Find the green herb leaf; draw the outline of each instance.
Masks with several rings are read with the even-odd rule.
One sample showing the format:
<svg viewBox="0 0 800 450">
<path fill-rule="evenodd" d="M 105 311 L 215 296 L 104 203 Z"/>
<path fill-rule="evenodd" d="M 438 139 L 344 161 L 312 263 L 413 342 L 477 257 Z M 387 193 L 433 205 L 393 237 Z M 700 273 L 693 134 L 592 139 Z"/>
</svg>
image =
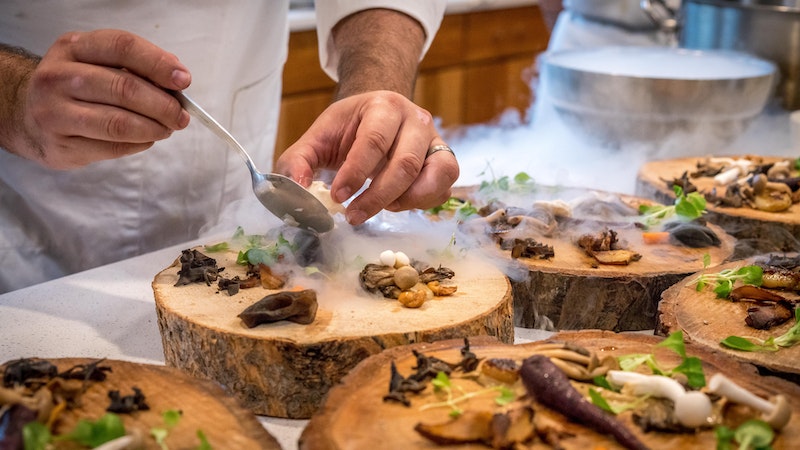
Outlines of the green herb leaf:
<svg viewBox="0 0 800 450">
<path fill-rule="evenodd" d="M 123 423 L 121 419 L 118 415 L 111 413 L 107 413 L 95 421 L 83 419 L 78 422 L 73 430 L 69 434 L 54 437 L 54 440 L 71 440 L 90 447 L 96 447 L 102 444 L 125 435 L 125 431 Z"/>
<path fill-rule="evenodd" d="M 775 436 L 775 434 L 771 427 L 766 422 L 759 420 L 748 420 L 741 424 L 734 432 L 734 438 L 739 444 L 739 449 L 763 449 L 769 447 Z"/>
<path fill-rule="evenodd" d="M 695 192 L 685 195 L 682 188 L 678 185 L 674 185 L 673 189 L 676 198 L 673 205 L 641 205 L 638 210 L 643 216 L 641 222 L 647 230 L 660 222 L 672 216 L 676 215 L 685 220 L 689 221 L 700 217 L 704 214 L 706 206 L 706 199 L 700 194 Z"/>
<path fill-rule="evenodd" d="M 705 386 L 706 384 L 704 373 L 702 367 L 702 363 L 700 359 L 696 357 L 685 357 L 682 363 L 673 369 L 672 368 L 672 373 L 683 373 L 687 378 L 687 383 L 691 388 L 699 389 Z"/>
<path fill-rule="evenodd" d="M 451 382 L 448 376 L 445 372 L 438 372 L 435 378 L 431 382 L 433 386 L 437 389 L 451 389 Z"/>
<path fill-rule="evenodd" d="M 746 284 L 760 286 L 763 281 L 763 269 L 757 265 L 751 265 L 733 269 L 725 269 L 717 273 L 708 273 L 702 274 L 696 278 L 695 282 L 697 283 L 696 287 L 697 291 L 701 291 L 706 285 L 711 285 L 718 298 L 727 298 L 732 290 L 737 281 Z"/>
<path fill-rule="evenodd" d="M 745 338 L 738 336 L 729 336 L 720 342 L 724 346 L 732 349 L 744 351 L 758 351 L 760 346 L 756 344 Z"/>
<path fill-rule="evenodd" d="M 49 429 L 43 424 L 37 421 L 33 421 L 24 425 L 22 431 L 23 442 L 25 450 L 46 450 L 48 445 L 50 442 L 52 437 Z"/>
<path fill-rule="evenodd" d="M 715 434 L 717 441 L 716 450 L 733 450 L 732 442 L 734 438 L 734 431 L 731 429 L 723 425 L 720 425 L 714 429 Z"/>
<path fill-rule="evenodd" d="M 673 351 L 683 358 L 686 358 L 685 346 L 682 331 L 678 331 L 672 333 L 666 338 L 655 346 L 660 347 L 667 348 Z"/>
<path fill-rule="evenodd" d="M 197 450 L 213 450 L 213 449 L 202 430 L 197 430 L 197 436 L 200 440 L 200 444 L 197 448 Z"/>
<path fill-rule="evenodd" d="M 608 402 L 603 398 L 601 394 L 594 389 L 589 387 L 589 395 L 593 404 L 604 410 L 613 414 L 617 414 L 612 408 Z"/>
<path fill-rule="evenodd" d="M 614 391 L 617 389 L 614 389 L 608 381 L 606 377 L 601 375 L 602 376 L 597 376 L 593 378 L 593 383 L 598 386 L 610 391 Z"/>
<path fill-rule="evenodd" d="M 503 406 L 508 404 L 512 402 L 516 399 L 516 395 L 514 391 L 507 387 L 504 386 L 499 389 L 500 393 L 494 400 L 497 405 Z"/>
<path fill-rule="evenodd" d="M 219 252 L 224 251 L 229 249 L 229 243 L 227 242 L 219 242 L 221 243 L 210 245 L 205 245 L 204 248 L 207 252 Z"/>
<path fill-rule="evenodd" d="M 795 324 L 785 333 L 781 335 L 774 339 L 774 344 L 781 347 L 790 347 L 800 342 L 800 308 L 795 307 Z"/>
</svg>

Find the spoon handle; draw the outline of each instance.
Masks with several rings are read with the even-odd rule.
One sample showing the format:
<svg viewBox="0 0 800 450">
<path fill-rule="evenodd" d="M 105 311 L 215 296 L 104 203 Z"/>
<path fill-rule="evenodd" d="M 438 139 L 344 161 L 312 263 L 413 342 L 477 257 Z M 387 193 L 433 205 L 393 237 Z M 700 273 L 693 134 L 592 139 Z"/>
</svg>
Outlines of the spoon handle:
<svg viewBox="0 0 800 450">
<path fill-rule="evenodd" d="M 245 161 L 251 171 L 256 172 L 258 171 L 249 155 L 243 147 L 231 134 L 200 106 L 185 94 L 179 91 L 171 91 L 183 108 L 193 116 L 198 119 L 210 130 L 229 144 L 230 147 L 236 150 Z"/>
</svg>

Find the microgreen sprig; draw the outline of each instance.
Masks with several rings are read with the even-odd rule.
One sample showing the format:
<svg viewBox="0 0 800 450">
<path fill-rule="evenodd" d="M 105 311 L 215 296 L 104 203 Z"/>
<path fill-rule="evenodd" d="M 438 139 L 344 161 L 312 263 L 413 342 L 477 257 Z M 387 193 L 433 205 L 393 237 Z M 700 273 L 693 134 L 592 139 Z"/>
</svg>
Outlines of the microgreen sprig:
<svg viewBox="0 0 800 450">
<path fill-rule="evenodd" d="M 717 273 L 700 274 L 694 281 L 698 292 L 703 290 L 706 286 L 712 284 L 716 293 L 718 298 L 727 298 L 733 289 L 734 284 L 738 281 L 744 284 L 748 284 L 758 286 L 762 285 L 763 275 L 763 269 L 759 266 L 752 265 L 735 268 L 725 269 Z"/>
<path fill-rule="evenodd" d="M 795 323 L 791 328 L 781 335 L 777 337 L 770 337 L 763 341 L 757 339 L 738 336 L 729 336 L 721 341 L 721 345 L 728 348 L 736 350 L 753 352 L 762 351 L 774 352 L 782 348 L 790 347 L 800 343 L 800 307 L 795 310 Z"/>
<path fill-rule="evenodd" d="M 738 450 L 764 450 L 769 449 L 774 438 L 775 434 L 771 427 L 765 422 L 761 420 L 753 419 L 744 422 L 734 430 L 724 426 L 718 426 L 715 430 L 715 434 L 717 438 L 717 450 L 730 450 L 734 448 L 732 444 L 735 441 L 738 445 Z"/>
<path fill-rule="evenodd" d="M 677 366 L 671 369 L 664 368 L 659 365 L 653 353 L 647 354 L 633 354 L 620 356 L 618 359 L 621 369 L 629 371 L 634 370 L 642 364 L 646 364 L 654 374 L 659 375 L 670 376 L 675 373 L 681 373 L 687 377 L 687 384 L 694 388 L 700 388 L 705 386 L 705 378 L 700 358 L 688 356 L 685 350 L 682 331 L 678 331 L 673 333 L 655 346 L 669 349 L 681 356 L 682 362 Z"/>
<path fill-rule="evenodd" d="M 420 407 L 420 411 L 440 407 L 449 407 L 451 410 L 449 414 L 452 418 L 462 415 L 463 411 L 458 404 L 475 397 L 492 393 L 498 393 L 494 400 L 497 405 L 505 405 L 510 403 L 515 400 L 516 396 L 514 391 L 505 386 L 494 386 L 481 390 L 469 392 L 464 392 L 460 386 L 454 386 L 446 373 L 442 372 L 438 372 L 436 377 L 431 382 L 436 392 L 442 392 L 447 396 L 444 401 L 427 404 Z M 458 390 L 461 395 L 457 396 L 454 395 L 454 390 Z"/>
<path fill-rule="evenodd" d="M 685 194 L 681 186 L 674 185 L 673 189 L 676 198 L 673 205 L 641 205 L 638 212 L 643 215 L 641 222 L 647 230 L 667 219 L 676 215 L 686 220 L 693 220 L 702 216 L 705 211 L 706 205 L 706 200 L 702 195 L 696 192 Z"/>
<path fill-rule="evenodd" d="M 453 212 L 458 218 L 463 219 L 478 213 L 478 209 L 468 200 L 463 200 L 455 197 L 451 197 L 441 205 L 435 207 L 427 210 L 427 212 L 434 215 L 440 212 L 445 211 Z"/>
</svg>

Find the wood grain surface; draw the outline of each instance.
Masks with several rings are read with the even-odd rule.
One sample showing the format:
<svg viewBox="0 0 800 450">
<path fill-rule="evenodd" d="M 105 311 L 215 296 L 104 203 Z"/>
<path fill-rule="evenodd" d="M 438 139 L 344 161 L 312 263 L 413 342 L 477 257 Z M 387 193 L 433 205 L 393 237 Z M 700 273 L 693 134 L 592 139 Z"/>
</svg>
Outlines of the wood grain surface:
<svg viewBox="0 0 800 450">
<path fill-rule="evenodd" d="M 198 284 L 175 287 L 179 265 L 170 266 L 157 275 L 153 282 L 160 330 L 167 363 L 194 375 L 212 379 L 228 387 L 245 406 L 258 414 L 292 418 L 308 418 L 317 408 L 326 394 L 349 370 L 366 357 L 393 346 L 475 335 L 490 335 L 510 344 L 514 338 L 511 288 L 507 278 L 497 269 L 477 262 L 470 275 L 457 269 L 454 279 L 459 288 L 453 296 L 432 298 L 417 309 L 403 308 L 398 301 L 347 289 L 339 289 L 333 282 L 317 295 L 319 306 L 315 321 L 309 325 L 281 322 L 247 328 L 237 316 L 245 308 L 273 291 L 260 288 L 242 290 L 234 296 L 215 292 L 217 287 Z M 225 270 L 223 276 L 244 275 L 244 268 L 235 264 L 236 252 L 210 253 Z"/>
<path fill-rule="evenodd" d="M 416 362 L 411 349 L 448 361 L 458 361 L 463 342 L 458 340 L 393 348 L 362 362 L 333 390 L 319 412 L 313 416 L 300 439 L 300 449 L 329 450 L 371 450 L 378 445 L 382 449 L 482 449 L 489 448 L 478 444 L 439 446 L 430 442 L 413 430 L 417 423 L 439 423 L 448 421 L 448 408 L 419 409 L 422 405 L 438 400 L 430 391 L 430 386 L 418 397 L 410 395 L 411 407 L 381 400 L 387 392 L 391 361 L 395 363 L 401 374 L 409 375 Z M 607 331 L 585 330 L 556 334 L 546 341 L 517 345 L 508 345 L 484 339 L 470 340 L 470 349 L 480 358 L 510 358 L 520 361 L 533 353 L 536 346 L 544 342 L 570 342 L 605 355 L 620 355 L 655 352 L 657 360 L 666 367 L 673 367 L 680 362 L 672 351 L 653 347 L 661 338 L 637 333 L 615 333 Z M 791 421 L 779 434 L 773 444 L 774 449 L 794 449 L 800 436 L 800 386 L 780 379 L 761 376 L 751 367 L 689 343 L 686 354 L 702 358 L 706 378 L 719 371 L 758 395 L 766 397 L 780 393 L 788 397 L 794 412 Z M 621 413 L 618 418 L 651 449 L 706 449 L 717 447 L 714 432 L 709 429 L 693 434 L 644 432 L 632 423 L 631 412 Z M 560 414 L 534 403 L 535 413 L 557 422 L 572 435 L 559 440 L 563 449 L 621 449 L 618 443 L 608 436 L 599 434 L 567 419 Z M 464 408 L 498 410 L 490 395 L 471 399 L 460 405 Z M 538 439 L 527 448 L 551 448 Z"/>
<path fill-rule="evenodd" d="M 153 427 L 165 428 L 162 414 L 168 410 L 179 410 L 183 413 L 176 426 L 170 430 L 165 442 L 168 447 L 174 449 L 194 449 L 201 444 L 196 432 L 201 429 L 213 449 L 236 448 L 279 450 L 281 446 L 263 427 L 252 413 L 246 409 L 218 384 L 189 376 L 175 368 L 114 360 L 104 360 L 101 365 L 110 367 L 106 380 L 89 383 L 87 391 L 80 396 L 80 405 L 63 413 L 55 428 L 55 434 L 65 434 L 71 431 L 80 419 L 95 420 L 103 416 L 109 404 L 108 391 L 117 389 L 122 396 L 133 395 L 133 387 L 139 388 L 145 396 L 149 410 L 119 415 L 122 419 L 127 432 L 137 431 L 146 437 L 145 449 L 162 449 L 149 434 Z M 48 360 L 59 368 L 60 372 L 79 364 L 86 364 L 96 360 L 77 358 L 60 358 Z M 66 442 L 58 443 L 57 448 L 81 448 Z"/>
</svg>

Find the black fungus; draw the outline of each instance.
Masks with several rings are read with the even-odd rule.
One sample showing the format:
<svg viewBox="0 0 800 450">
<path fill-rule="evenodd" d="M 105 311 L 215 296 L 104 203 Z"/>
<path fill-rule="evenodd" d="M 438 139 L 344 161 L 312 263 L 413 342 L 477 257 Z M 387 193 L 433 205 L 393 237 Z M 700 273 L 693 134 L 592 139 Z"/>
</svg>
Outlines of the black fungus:
<svg viewBox="0 0 800 450">
<path fill-rule="evenodd" d="M 218 278 L 219 274 L 223 269 L 218 267 L 215 259 L 209 257 L 194 249 L 183 250 L 180 258 L 181 268 L 178 273 L 179 278 L 174 286 L 180 286 L 190 284 L 196 282 L 203 282 L 209 285 Z"/>
<path fill-rule="evenodd" d="M 311 324 L 315 318 L 318 305 L 315 291 L 311 290 L 287 291 L 275 293 L 267 296 L 246 308 L 239 316 L 247 327 L 251 328 L 261 324 L 287 320 L 301 324 Z"/>
<path fill-rule="evenodd" d="M 35 379 L 40 379 L 49 380 L 57 375 L 57 367 L 53 364 L 46 360 L 31 358 L 24 358 L 9 362 L 6 366 L 3 375 L 3 385 L 6 387 L 12 387 L 16 385 L 24 385 L 28 380 Z"/>
<path fill-rule="evenodd" d="M 110 400 L 110 405 L 105 409 L 109 412 L 121 414 L 129 414 L 136 411 L 140 411 L 149 410 L 150 408 L 146 401 L 145 397 L 141 390 L 134 386 L 132 389 L 134 394 L 123 396 L 116 390 L 112 390 L 107 393 Z"/>
<path fill-rule="evenodd" d="M 714 231 L 708 227 L 695 221 L 690 222 L 675 222 L 669 223 L 664 226 L 664 230 L 669 232 L 670 236 L 670 241 L 674 244 L 694 248 L 702 248 L 714 246 L 717 247 L 721 245 L 721 241 Z"/>
</svg>

